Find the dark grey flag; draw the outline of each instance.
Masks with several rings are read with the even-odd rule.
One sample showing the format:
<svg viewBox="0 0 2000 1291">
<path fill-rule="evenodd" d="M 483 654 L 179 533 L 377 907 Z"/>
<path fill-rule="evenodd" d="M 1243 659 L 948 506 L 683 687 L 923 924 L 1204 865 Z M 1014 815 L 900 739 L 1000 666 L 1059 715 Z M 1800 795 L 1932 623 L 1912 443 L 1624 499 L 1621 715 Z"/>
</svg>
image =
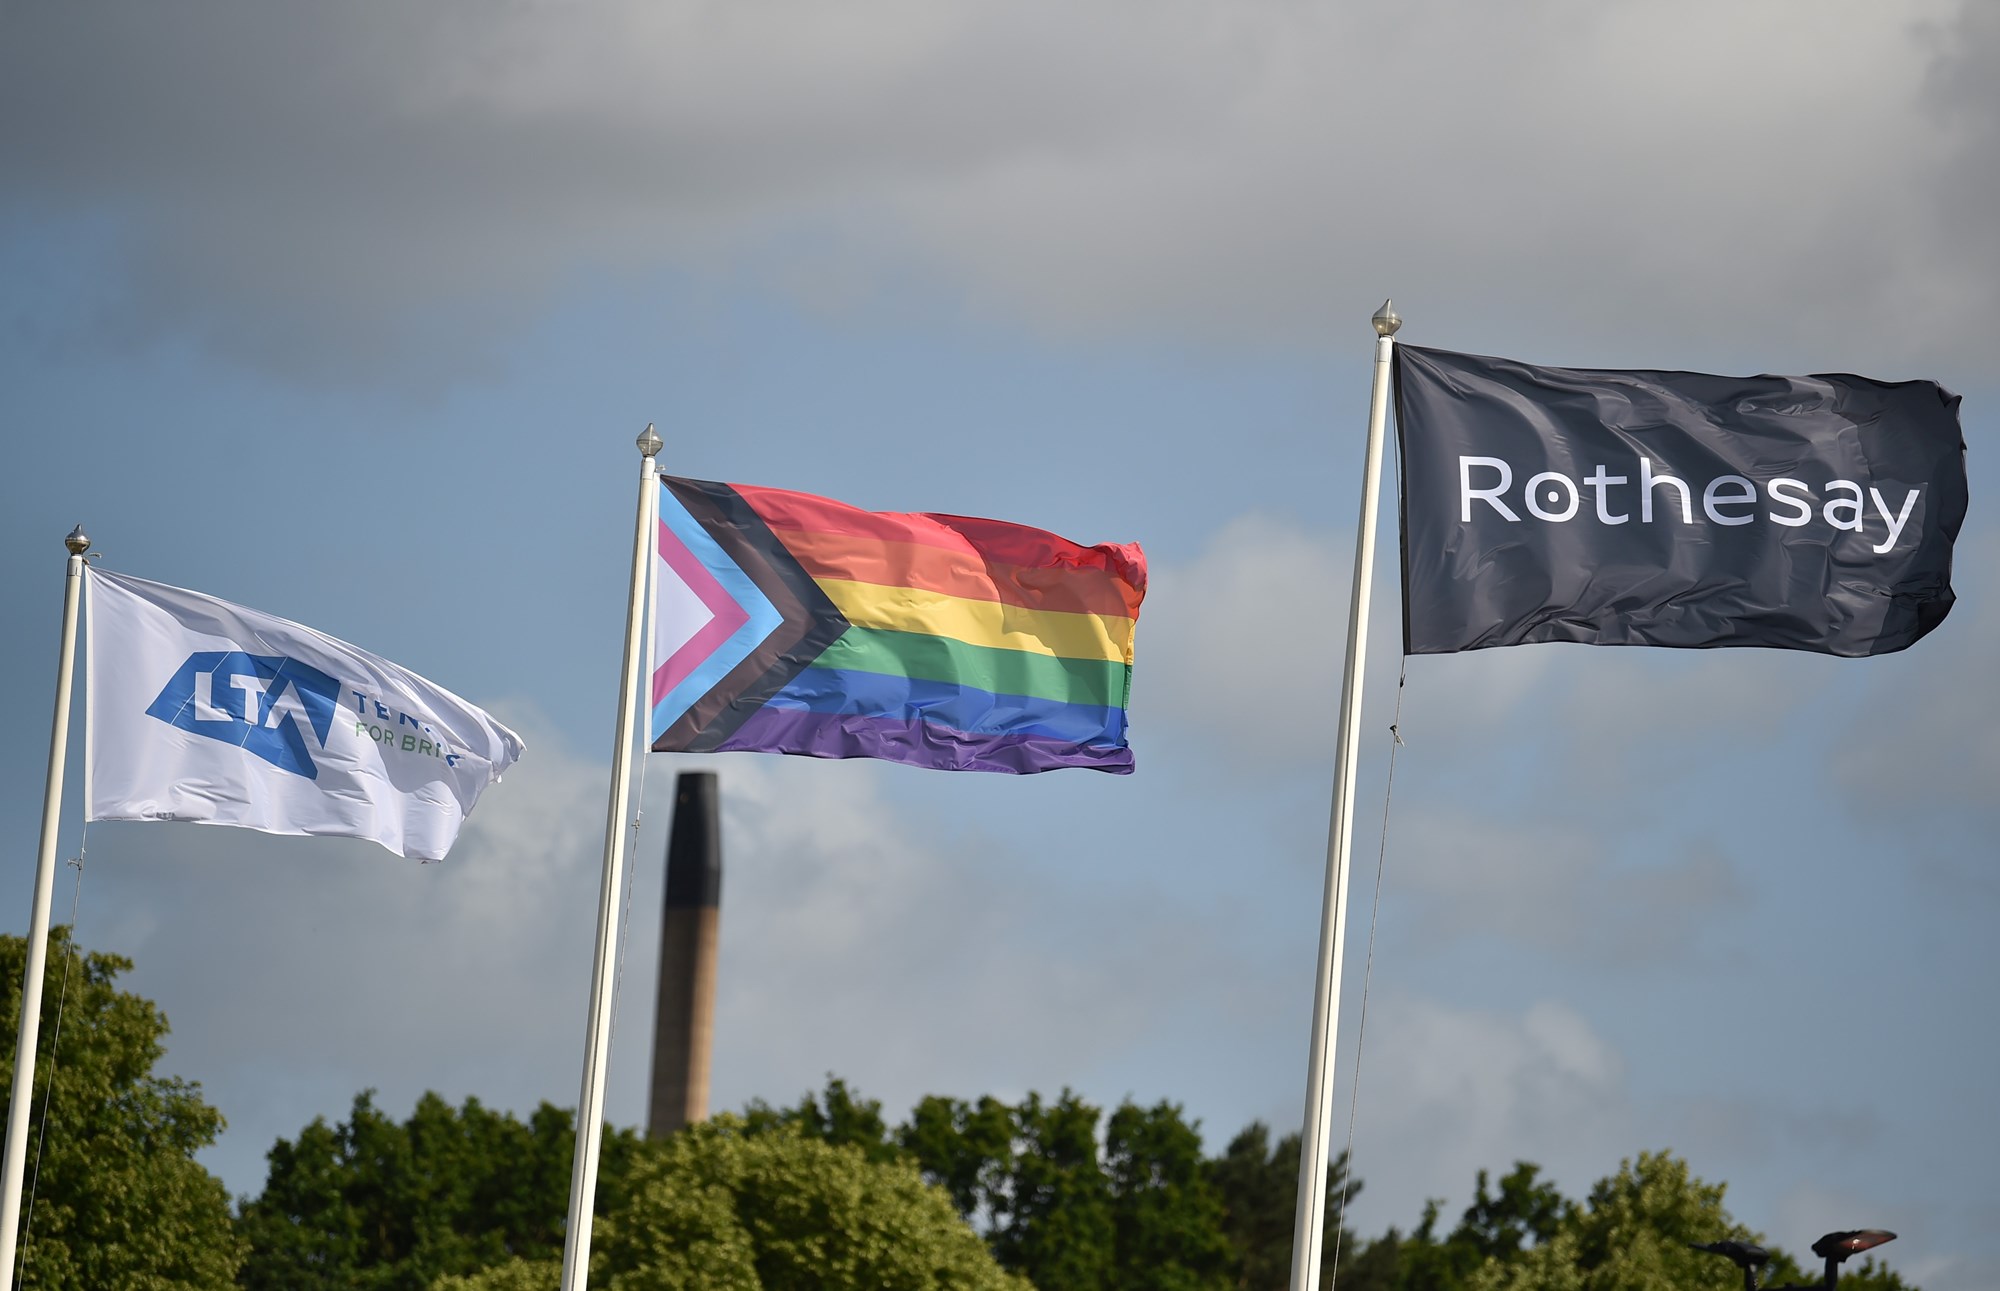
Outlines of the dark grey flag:
<svg viewBox="0 0 2000 1291">
<path fill-rule="evenodd" d="M 1904 649 L 1938 625 L 1952 606 L 1951 554 L 1968 502 L 1957 396 L 1928 381 L 1883 382 L 1850 375 L 1733 378 L 1675 371 L 1563 369 L 1398 344 L 1394 366 L 1402 480 L 1402 544 L 1406 652 L 1420 655 L 1537 642 L 1684 647 L 1762 646 L 1861 657 Z"/>
</svg>

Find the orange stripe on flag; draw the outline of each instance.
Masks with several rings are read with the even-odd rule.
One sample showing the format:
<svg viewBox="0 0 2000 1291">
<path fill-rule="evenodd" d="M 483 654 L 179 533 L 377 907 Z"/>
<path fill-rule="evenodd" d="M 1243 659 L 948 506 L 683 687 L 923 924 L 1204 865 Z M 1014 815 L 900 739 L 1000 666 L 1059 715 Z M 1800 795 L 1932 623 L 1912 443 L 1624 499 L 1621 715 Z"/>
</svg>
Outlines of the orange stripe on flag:
<svg viewBox="0 0 2000 1291">
<path fill-rule="evenodd" d="M 813 532 L 786 529 L 775 532 L 812 578 L 916 588 L 963 598 L 1001 602 L 1026 608 L 1125 618 L 1136 617 L 1141 592 L 1099 570 L 1022 566 L 986 560 L 979 552 L 839 533 Z"/>
</svg>

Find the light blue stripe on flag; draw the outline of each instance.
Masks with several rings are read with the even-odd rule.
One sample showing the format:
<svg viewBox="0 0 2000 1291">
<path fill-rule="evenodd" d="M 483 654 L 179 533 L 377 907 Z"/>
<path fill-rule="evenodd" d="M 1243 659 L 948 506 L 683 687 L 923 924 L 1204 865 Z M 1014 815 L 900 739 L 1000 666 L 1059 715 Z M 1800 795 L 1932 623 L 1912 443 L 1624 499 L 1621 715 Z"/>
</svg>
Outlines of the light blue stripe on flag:
<svg viewBox="0 0 2000 1291">
<path fill-rule="evenodd" d="M 757 646 L 784 622 L 780 613 L 741 567 L 732 560 L 668 489 L 660 489 L 660 523 L 671 541 L 677 541 L 716 581 L 749 618 L 652 707 L 651 740 L 655 740 L 694 703 L 755 650 Z M 654 659 L 655 670 L 664 660 Z"/>
</svg>

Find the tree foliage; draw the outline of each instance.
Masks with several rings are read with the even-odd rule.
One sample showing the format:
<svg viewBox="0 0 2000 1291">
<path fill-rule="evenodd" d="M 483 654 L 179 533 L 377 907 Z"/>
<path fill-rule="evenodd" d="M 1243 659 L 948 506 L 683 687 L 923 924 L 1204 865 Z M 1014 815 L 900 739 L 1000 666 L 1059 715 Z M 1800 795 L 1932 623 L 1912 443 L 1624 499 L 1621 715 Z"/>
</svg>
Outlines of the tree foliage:
<svg viewBox="0 0 2000 1291">
<path fill-rule="evenodd" d="M 117 989 L 115 980 L 132 965 L 116 955 L 79 953 L 61 928 L 49 937 L 47 981 L 40 1022 L 27 1172 L 35 1187 L 21 1247 L 22 1286 L 40 1291 L 162 1291 L 230 1286 L 243 1255 L 242 1244 L 231 1228 L 227 1190 L 193 1158 L 223 1129 L 223 1117 L 201 1099 L 199 1084 L 154 1074 L 169 1023 L 153 1002 Z M 0 935 L 0 1027 L 9 1037 L 19 1033 L 27 939 Z M 10 1088 L 14 1072 L 13 1044 L 0 1061 L 0 1079 Z"/>
<path fill-rule="evenodd" d="M 1419 1223 L 1407 1239 L 1392 1230 L 1382 1243 L 1393 1249 L 1396 1291 L 1463 1291 L 1475 1274 L 1490 1263 L 1511 1264 L 1526 1250 L 1549 1241 L 1572 1206 L 1554 1186 L 1540 1179 L 1538 1166 L 1523 1161 L 1499 1181 L 1497 1193 L 1489 1191 L 1490 1175 L 1484 1170 L 1477 1172 L 1473 1202 L 1463 1213 L 1456 1227 L 1441 1238 L 1437 1234 L 1441 1203 L 1434 1200 L 1426 1204 Z"/>
<path fill-rule="evenodd" d="M 1012 1108 L 990 1096 L 982 1097 L 975 1104 L 932 1095 L 924 1098 L 913 1111 L 909 1122 L 898 1131 L 898 1142 L 920 1162 L 926 1176 L 946 1189 L 960 1213 L 976 1222 L 992 1222 L 994 1201 L 1005 1196 L 1015 1133 Z"/>
<path fill-rule="evenodd" d="M 877 1103 L 835 1080 L 786 1109 L 759 1104 L 653 1144 L 617 1136 L 608 1146 L 594 1245 L 593 1284 L 629 1291 L 683 1288 L 1034 1286 L 1046 1291 L 1278 1291 L 1289 1283 L 1299 1142 L 1253 1123 L 1212 1159 L 1178 1105 L 1122 1103 L 1107 1116 L 1071 1091 L 1008 1102 L 927 1097 L 893 1127 Z M 436 1291 L 551 1291 L 556 1285 L 571 1136 L 568 1115 L 545 1106 L 527 1126 L 469 1103 L 457 1110 L 431 1096 L 399 1127 L 362 1096 L 350 1121 L 332 1129 L 319 1122 L 272 1152 L 272 1183 L 242 1218 L 256 1245 L 242 1281 L 248 1287 L 432 1288 Z M 1497 1178 L 1479 1171 L 1470 1203 L 1446 1232 L 1439 1202 L 1429 1202 L 1414 1229 L 1362 1240 L 1343 1225 L 1342 1202 L 1360 1192 L 1342 1155 L 1328 1170 L 1325 1257 L 1343 1291 L 1729 1291 L 1741 1284 L 1733 1265 L 1688 1246 L 1727 1237 L 1763 1242 L 1723 1208 L 1723 1187 L 1698 1180 L 1681 1159 L 1642 1153 L 1573 1201 L 1525 1161 Z M 1840 1279 L 1852 1291 L 1914 1291 L 1894 1273 L 1865 1261 Z M 1819 1270 L 1778 1252 L 1765 1282 L 1814 1282 Z"/>
<path fill-rule="evenodd" d="M 988 1096 L 971 1103 L 935 1096 L 922 1099 L 903 1126 L 890 1131 L 877 1102 L 861 1100 L 839 1079 L 831 1077 L 823 1095 L 808 1094 L 796 1108 L 779 1110 L 755 1104 L 747 1118 L 751 1130 L 782 1125 L 862 1151 L 873 1160 L 908 1159 L 950 1198 L 959 1214 L 981 1231 L 998 1262 L 1047 1291 L 1223 1289 L 1232 1286 L 1235 1251 L 1224 1229 L 1225 1207 L 1208 1169 L 1198 1131 L 1171 1102 L 1143 1108 L 1127 1101 L 1105 1119 L 1099 1109 L 1067 1090 L 1051 1101 L 1034 1092 L 1014 1106 Z"/>
<path fill-rule="evenodd" d="M 1269 1128 L 1255 1121 L 1234 1137 L 1221 1156 L 1208 1163 L 1208 1175 L 1224 1208 L 1223 1229 L 1231 1247 L 1231 1286 L 1249 1291 L 1276 1291 L 1289 1283 L 1295 1225 L 1300 1159 L 1300 1134 L 1287 1134 L 1272 1145 Z M 1363 1246 L 1343 1224 L 1344 1205 L 1360 1194 L 1361 1182 L 1349 1178 L 1344 1150 L 1329 1165 L 1325 1193 L 1322 1285 L 1333 1282 L 1337 1259 L 1338 1285 L 1351 1291 L 1387 1291 L 1394 1283 L 1393 1249 L 1387 1252 L 1389 1263 L 1371 1245 Z"/>
<path fill-rule="evenodd" d="M 349 1119 L 331 1127 L 317 1118 L 293 1141 L 280 1140 L 270 1152 L 265 1191 L 242 1206 L 238 1226 L 251 1245 L 240 1283 L 253 1291 L 346 1291 L 421 1291 L 446 1274 L 471 1274 L 516 1258 L 532 1261 L 561 1253 L 576 1132 L 572 1114 L 543 1103 L 526 1123 L 468 1099 L 460 1109 L 428 1093 L 401 1124 L 379 1111 L 366 1091 L 355 1098 Z M 606 1133 L 597 1191 L 598 1212 L 616 1208 L 639 1140 L 630 1130 Z"/>
<path fill-rule="evenodd" d="M 675 1291 L 682 1287 L 741 1287 L 746 1291 L 862 1290 L 917 1291 L 953 1287 L 1001 1291 L 1021 1285 L 1002 1271 L 944 1193 L 926 1184 L 912 1161 L 873 1158 L 860 1143 L 837 1144 L 810 1137 L 795 1127 L 748 1135 L 733 1117 L 719 1117 L 669 1139 L 634 1172 L 632 1201 L 603 1224 L 605 1262 L 613 1291 Z M 706 1246 L 713 1270 L 739 1269 L 737 1278 L 704 1278 L 690 1265 L 685 1276 L 672 1275 L 681 1252 Z"/>
<path fill-rule="evenodd" d="M 1093 1291 L 1106 1286 L 1116 1258 L 1109 1182 L 1099 1161 L 1096 1134 L 1099 1110 L 1067 1091 L 1051 1103 L 1033 1093 L 1013 1110 L 1014 1137 L 998 1174 L 1000 1187 L 990 1194 L 988 1203 L 998 1222 L 991 1238 L 996 1254 L 1006 1266 L 1020 1270 L 1045 1291 Z"/>
<path fill-rule="evenodd" d="M 665 1142 L 644 1145 L 629 1179 L 625 1203 L 599 1219 L 593 1239 L 592 1284 L 620 1291 L 1027 1291 L 1026 1283 L 1003 1271 L 942 1191 L 927 1184 L 907 1158 L 873 1159 L 862 1145 L 809 1136 L 797 1123 L 766 1118 L 757 1124 L 727 1114 L 688 1128 Z M 478 1277 L 441 1279 L 435 1291 L 549 1291 L 556 1286 L 556 1264 L 515 1260 Z"/>
<path fill-rule="evenodd" d="M 1171 1102 L 1145 1108 L 1126 1102 L 1103 1125 L 1103 1147 L 1099 1143 L 1101 1111 L 1067 1090 L 1052 1102 L 1034 1093 L 1013 1107 L 989 1097 L 971 1103 L 930 1096 L 921 1102 L 896 1138 L 967 1218 L 981 1225 L 998 1260 L 1046 1291 L 1107 1291 L 1111 1288 L 1175 1291 L 1230 1287 L 1234 1252 L 1224 1228 L 1226 1208 L 1208 1172 L 1198 1131 Z"/>
<path fill-rule="evenodd" d="M 1553 1224 L 1535 1230 L 1538 1241 L 1525 1249 L 1502 1243 L 1464 1283 L 1472 1291 L 1735 1291 L 1743 1285 L 1740 1271 L 1728 1260 L 1692 1249 L 1692 1244 L 1732 1239 L 1771 1245 L 1731 1217 L 1723 1205 L 1725 1186 L 1696 1179 L 1685 1162 L 1665 1152 L 1645 1153 L 1623 1163 L 1617 1173 L 1598 1181 L 1583 1204 L 1561 1203 L 1552 1211 L 1535 1203 L 1539 1189 L 1514 1194 L 1528 1201 L 1520 1213 L 1555 1216 Z M 1840 1286 L 1855 1291 L 1912 1291 L 1894 1274 L 1871 1263 L 1841 1275 Z M 1766 1285 L 1816 1284 L 1821 1271 L 1816 1262 L 1804 1270 L 1791 1256 L 1777 1251 L 1765 1275 Z"/>
<path fill-rule="evenodd" d="M 1112 1286 L 1160 1291 L 1197 1291 L 1228 1286 L 1234 1252 L 1224 1228 L 1225 1210 L 1203 1157 L 1199 1132 L 1182 1118 L 1179 1107 L 1165 1101 L 1144 1109 L 1127 1102 L 1116 1110 L 1106 1123 L 1104 1151 L 1114 1233 Z"/>
<path fill-rule="evenodd" d="M 756 1104 L 654 1143 L 606 1129 L 598 1184 L 592 1282 L 617 1291 L 988 1288 L 1015 1291 L 1277 1291 L 1289 1280 L 1299 1144 L 1254 1122 L 1212 1160 L 1179 1105 L 1121 1103 L 1109 1116 L 1071 1091 L 1008 1102 L 925 1097 L 899 1127 L 837 1078 L 789 1109 Z M 430 1093 L 398 1124 L 362 1093 L 339 1125 L 318 1119 L 271 1149 L 266 1187 L 232 1221 L 224 1186 L 193 1160 L 224 1124 L 191 1082 L 154 1075 L 168 1023 L 153 1003 L 116 989 L 127 960 L 77 952 L 61 929 L 52 934 L 36 1093 L 53 1090 L 45 1136 L 39 1096 L 29 1126 L 34 1193 L 22 1250 L 22 1286 L 60 1291 L 332 1291 L 553 1291 L 558 1281 L 574 1142 L 572 1114 L 544 1103 L 525 1122 L 469 1099 L 459 1108 Z M 1742 1284 L 1734 1265 L 1690 1247 L 1728 1237 L 1771 1245 L 1728 1215 L 1722 1185 L 1700 1181 L 1680 1158 L 1643 1152 L 1573 1202 L 1524 1161 L 1496 1180 L 1480 1170 L 1469 1207 L 1441 1234 L 1441 1202 L 1429 1202 L 1414 1229 L 1361 1241 L 1343 1225 L 1343 1203 L 1360 1191 L 1342 1155 L 1328 1169 L 1325 1253 L 1345 1291 L 1729 1291 Z M 18 1028 L 26 942 L 0 935 L 0 1027 Z M 1841 1273 L 1847 1291 L 1916 1291 L 1872 1258 Z M 1817 1283 L 1820 1265 L 1775 1250 L 1765 1284 Z"/>
<path fill-rule="evenodd" d="M 760 1102 L 753 1102 L 745 1115 L 746 1128 L 753 1132 L 780 1125 L 794 1126 L 806 1135 L 836 1145 L 851 1145 L 860 1149 L 871 1161 L 898 1160 L 904 1153 L 892 1138 L 878 1100 L 857 1099 L 843 1080 L 830 1076 L 823 1097 L 808 1093 L 796 1108 L 775 1110 Z"/>
</svg>

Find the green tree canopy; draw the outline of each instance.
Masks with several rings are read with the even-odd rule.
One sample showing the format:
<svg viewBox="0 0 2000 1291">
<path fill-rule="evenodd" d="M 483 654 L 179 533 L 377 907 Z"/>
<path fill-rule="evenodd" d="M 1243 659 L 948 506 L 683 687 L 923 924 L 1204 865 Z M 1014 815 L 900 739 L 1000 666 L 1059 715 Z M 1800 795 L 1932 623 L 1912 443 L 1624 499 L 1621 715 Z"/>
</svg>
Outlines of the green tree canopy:
<svg viewBox="0 0 2000 1291">
<path fill-rule="evenodd" d="M 726 1114 L 644 1147 L 629 1178 L 625 1203 L 599 1219 L 593 1241 L 592 1283 L 616 1291 L 1030 1291 L 1025 1282 L 1003 1271 L 942 1190 L 926 1184 L 908 1159 L 872 1159 L 861 1144 L 833 1144 L 788 1122 L 752 1124 Z M 433 1291 L 551 1291 L 557 1284 L 556 1261 L 513 1261 L 478 1277 L 440 1279 Z"/>
<path fill-rule="evenodd" d="M 1048 1291 L 1243 1289 L 1281 1291 L 1289 1277 L 1298 1166 L 1298 1135 L 1287 1135 L 1273 1147 L 1267 1127 L 1255 1123 L 1237 1136 L 1221 1158 L 1205 1159 L 1199 1129 L 1171 1102 L 1144 1107 L 1125 1101 L 1107 1118 L 1069 1090 L 1051 1102 L 1034 1093 L 1013 1106 L 989 1096 L 971 1102 L 930 1095 L 916 1105 L 907 1123 L 889 1132 L 875 1102 L 859 1100 L 842 1080 L 831 1079 L 823 1096 L 807 1095 L 795 1109 L 752 1106 L 752 1125 L 790 1125 L 831 1142 L 855 1144 L 877 1159 L 899 1148 L 919 1163 L 926 1178 L 947 1190 L 959 1212 L 983 1232 L 1000 1263 Z M 1395 1272 L 1395 1244 L 1362 1244 L 1339 1228 L 1343 1189 L 1350 1200 L 1361 1186 L 1347 1179 L 1344 1155 L 1328 1167 L 1328 1256 L 1340 1231 L 1340 1279 L 1352 1291 L 1391 1291 Z"/>
<path fill-rule="evenodd" d="M 1183 1119 L 1180 1107 L 1165 1101 L 1144 1109 L 1127 1101 L 1116 1110 L 1106 1123 L 1104 1148 L 1114 1230 L 1113 1285 L 1133 1291 L 1221 1291 L 1229 1286 L 1234 1251 L 1224 1228 L 1224 1207 L 1208 1173 L 1198 1130 Z"/>
<path fill-rule="evenodd" d="M 753 1101 L 744 1114 L 746 1128 L 753 1132 L 781 1125 L 795 1126 L 806 1135 L 836 1145 L 852 1145 L 860 1148 L 871 1161 L 895 1160 L 904 1153 L 891 1135 L 881 1112 L 880 1101 L 857 1098 L 842 1079 L 830 1076 L 823 1098 L 808 1093 L 796 1108 L 774 1109 L 760 1101 Z"/>
<path fill-rule="evenodd" d="M 317 1118 L 293 1141 L 280 1140 L 270 1152 L 266 1189 L 240 1209 L 239 1229 L 251 1244 L 240 1282 L 251 1291 L 422 1291 L 443 1275 L 474 1273 L 518 1257 L 530 1261 L 560 1254 L 564 1236 L 575 1130 L 572 1113 L 543 1103 L 526 1123 L 468 1100 L 456 1109 L 435 1094 L 426 1094 L 400 1125 L 374 1107 L 371 1093 L 356 1097 L 349 1119 L 333 1127 Z M 597 1193 L 598 1214 L 618 1206 L 639 1140 L 631 1131 L 606 1132 Z"/>
<path fill-rule="evenodd" d="M 213 1142 L 225 1122 L 201 1097 L 198 1084 L 153 1074 L 169 1024 L 154 1003 L 116 988 L 115 979 L 132 965 L 116 955 L 78 953 L 63 928 L 50 934 L 47 983 L 42 1009 L 27 1168 L 34 1192 L 21 1246 L 23 1286 L 41 1291 L 158 1291 L 229 1287 L 244 1253 L 231 1227 L 225 1186 L 194 1160 L 195 1153 Z M 0 1027 L 9 1037 L 19 1034 L 27 939 L 0 935 Z M 0 1076 L 11 1088 L 14 1044 L 7 1043 Z"/>
<path fill-rule="evenodd" d="M 1442 1238 L 1436 1236 L 1442 1202 L 1428 1201 L 1414 1231 L 1405 1239 L 1393 1229 L 1379 1244 L 1393 1248 L 1396 1291 L 1464 1291 L 1470 1279 L 1490 1262 L 1509 1264 L 1532 1246 L 1549 1241 L 1573 1206 L 1554 1186 L 1539 1178 L 1539 1166 L 1521 1161 L 1499 1181 L 1498 1193 L 1491 1192 L 1488 1171 L 1477 1172 L 1473 1202 L 1464 1212 L 1457 1226 Z"/>
<path fill-rule="evenodd" d="M 1230 1286 L 1250 1291 L 1281 1291 L 1289 1282 L 1295 1228 L 1301 1136 L 1292 1132 L 1272 1143 L 1268 1127 L 1257 1120 L 1238 1133 L 1221 1156 L 1208 1162 L 1207 1173 L 1224 1209 L 1223 1227 L 1233 1253 Z M 1325 1193 L 1322 1285 L 1332 1281 L 1337 1249 L 1340 1287 L 1355 1291 L 1386 1291 L 1393 1285 L 1394 1253 L 1362 1244 L 1342 1223 L 1344 1200 L 1349 1203 L 1362 1191 L 1360 1181 L 1349 1179 L 1345 1150 L 1329 1163 Z"/>
<path fill-rule="evenodd" d="M 1101 1111 L 1067 1090 L 1051 1102 L 1034 1093 L 1013 1107 L 990 1097 L 971 1103 L 932 1096 L 921 1101 L 895 1138 L 967 1218 L 981 1225 L 998 1260 L 1046 1291 L 1107 1291 L 1111 1288 L 1170 1291 L 1230 1288 L 1238 1256 L 1225 1229 L 1226 1205 L 1207 1169 L 1198 1131 L 1171 1102 L 1143 1108 L 1126 1101 L 1103 1124 L 1103 1145 L 1098 1140 Z"/>
<path fill-rule="evenodd" d="M 1009 1102 L 925 1097 L 899 1127 L 837 1078 L 788 1109 L 761 1104 L 648 1144 L 626 1134 L 608 1139 L 594 1240 L 592 1285 L 628 1291 L 680 1288 L 1003 1287 L 1049 1291 L 1281 1291 L 1289 1280 L 1299 1144 L 1253 1122 L 1218 1157 L 1205 1158 L 1198 1127 L 1173 1103 L 1119 1105 L 1108 1118 L 1073 1092 Z M 469 1102 L 458 1110 L 429 1095 L 399 1127 L 361 1096 L 349 1122 L 330 1128 L 320 1121 L 273 1149 L 271 1183 L 241 1220 L 255 1244 L 242 1284 L 254 1288 L 427 1288 L 431 1291 L 554 1291 L 568 1183 L 570 1116 L 545 1105 L 526 1126 Z M 1723 1209 L 1723 1187 L 1702 1182 L 1675 1156 L 1642 1153 L 1573 1202 L 1526 1161 L 1497 1178 L 1480 1170 L 1470 1203 L 1447 1233 L 1434 1200 L 1413 1229 L 1362 1240 L 1342 1225 L 1341 1201 L 1358 1193 L 1343 1155 L 1329 1166 L 1325 1255 L 1344 1291 L 1735 1291 L 1741 1278 L 1728 1262 L 1688 1246 L 1725 1238 L 1763 1242 Z M 1914 1291 L 1895 1274 L 1865 1260 L 1840 1278 L 1846 1291 Z M 1820 1266 L 1775 1251 L 1765 1283 L 1815 1282 Z"/>
<path fill-rule="evenodd" d="M 1691 1244 L 1733 1239 L 1771 1245 L 1732 1218 L 1723 1206 L 1724 1184 L 1708 1184 L 1693 1176 L 1685 1162 L 1665 1152 L 1645 1153 L 1623 1163 L 1616 1174 L 1598 1181 L 1583 1205 L 1565 1204 L 1539 1244 L 1518 1252 L 1498 1249 L 1464 1284 L 1473 1291 L 1739 1291 L 1742 1273 L 1728 1260 L 1691 1249 Z M 1897 1275 L 1870 1262 L 1840 1276 L 1840 1286 L 1851 1291 L 1912 1291 Z M 1767 1285 L 1815 1283 L 1821 1271 L 1816 1260 L 1804 1272 L 1795 1259 L 1776 1251 L 1764 1279 Z M 1549 1212 L 1532 1202 L 1524 1209 L 1531 1214 Z"/>
<path fill-rule="evenodd" d="M 898 1142 L 919 1161 L 926 1175 L 947 1190 L 961 1214 L 976 1221 L 992 1221 L 991 1199 L 1004 1198 L 1014 1136 L 1013 1109 L 989 1095 L 971 1103 L 933 1095 L 925 1097 L 913 1110 L 910 1121 L 898 1131 Z"/>
<path fill-rule="evenodd" d="M 1013 1109 L 1014 1138 L 999 1178 L 1001 1185 L 988 1199 L 998 1222 L 990 1237 L 996 1254 L 1005 1266 L 1019 1270 L 1044 1291 L 1094 1291 L 1107 1286 L 1116 1259 L 1110 1185 L 1099 1160 L 1096 1133 L 1099 1111 L 1067 1090 L 1050 1104 L 1034 1093 Z"/>
</svg>

